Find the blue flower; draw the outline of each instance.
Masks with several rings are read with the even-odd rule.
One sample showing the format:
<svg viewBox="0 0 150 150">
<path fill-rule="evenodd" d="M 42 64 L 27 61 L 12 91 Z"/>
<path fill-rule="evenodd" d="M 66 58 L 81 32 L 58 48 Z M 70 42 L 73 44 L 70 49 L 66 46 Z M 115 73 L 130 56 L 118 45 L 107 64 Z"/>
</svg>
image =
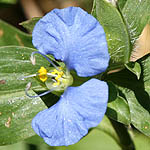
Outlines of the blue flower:
<svg viewBox="0 0 150 150">
<path fill-rule="evenodd" d="M 63 9 L 55 9 L 39 20 L 35 27 L 33 31 L 33 44 L 39 51 L 43 56 L 50 54 L 54 56 L 55 58 L 64 62 L 69 70 L 75 70 L 79 76 L 84 77 L 93 76 L 101 73 L 105 71 L 108 65 L 109 57 L 105 35 L 103 28 L 95 18 L 80 8 L 76 7 L 70 7 Z M 44 139 L 46 143 L 52 146 L 60 146 L 65 145 L 65 146 L 73 144 L 77 142 L 84 136 L 88 133 L 88 128 L 94 127 L 98 125 L 102 119 L 105 113 L 107 105 L 108 95 L 108 87 L 106 83 L 97 79 L 92 78 L 80 86 L 76 87 L 67 87 L 57 103 L 48 109 L 42 111 L 38 113 L 35 117 L 32 122 L 32 126 L 35 132 Z M 58 72 L 56 81 L 57 79 L 58 86 L 63 82 L 62 75 L 59 70 Z M 46 73 L 44 75 L 49 73 L 42 68 Z M 47 76 L 43 80 L 47 80 Z"/>
</svg>

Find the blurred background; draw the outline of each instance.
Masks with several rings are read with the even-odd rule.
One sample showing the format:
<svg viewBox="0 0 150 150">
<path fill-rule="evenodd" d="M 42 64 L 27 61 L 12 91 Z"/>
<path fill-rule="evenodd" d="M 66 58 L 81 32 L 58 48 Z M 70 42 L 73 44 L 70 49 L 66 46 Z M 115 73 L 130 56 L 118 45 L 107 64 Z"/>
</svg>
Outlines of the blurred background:
<svg viewBox="0 0 150 150">
<path fill-rule="evenodd" d="M 34 17 L 40 17 L 55 8 L 63 8 L 71 6 L 79 6 L 88 12 L 90 12 L 92 8 L 92 6 L 93 0 L 19 0 L 0 0 L 0 19 L 2 19 L 7 22 L 13 25 L 22 30 L 25 30 L 18 24 L 21 22 L 30 19 Z M 9 2 L 7 3 L 6 3 L 7 1 Z M 5 1 L 5 3 L 3 2 L 4 1 Z"/>
</svg>

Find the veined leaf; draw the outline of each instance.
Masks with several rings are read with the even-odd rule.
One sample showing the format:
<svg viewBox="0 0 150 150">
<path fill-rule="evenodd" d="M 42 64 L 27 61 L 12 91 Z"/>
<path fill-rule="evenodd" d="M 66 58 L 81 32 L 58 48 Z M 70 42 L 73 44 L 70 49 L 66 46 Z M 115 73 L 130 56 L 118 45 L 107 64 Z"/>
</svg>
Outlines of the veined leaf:
<svg viewBox="0 0 150 150">
<path fill-rule="evenodd" d="M 1 20 L 0 21 L 0 46 L 6 46 L 11 45 L 22 46 L 31 47 L 31 48 L 33 47 L 32 42 L 32 37 L 29 35 L 25 33 L 10 25 Z"/>
<path fill-rule="evenodd" d="M 111 5 L 116 6 L 117 0 L 106 0 L 107 2 L 113 4 Z"/>
<path fill-rule="evenodd" d="M 128 0 L 117 0 L 117 6 L 118 6 L 120 10 L 122 10 L 124 6 L 127 1 Z"/>
<path fill-rule="evenodd" d="M 131 122 L 137 129 L 143 133 L 148 136 L 150 136 L 150 93 L 150 56 L 146 56 L 138 61 L 141 65 L 141 76 L 139 80 L 137 79 L 136 75 L 135 75 L 126 69 L 123 70 L 117 73 L 115 73 L 108 75 L 107 80 L 111 80 L 120 90 L 120 93 L 127 99 L 129 106 L 131 118 Z"/>
<path fill-rule="evenodd" d="M 137 76 L 137 79 L 140 79 L 141 71 L 141 67 L 139 63 L 137 62 L 131 62 L 125 65 L 128 70 L 129 70 Z"/>
<path fill-rule="evenodd" d="M 34 67 L 31 63 L 29 59 L 30 59 L 30 55 L 35 49 L 23 47 L 15 46 L 7 46 L 5 47 L 0 47 L 0 145 L 5 145 L 14 143 L 32 136 L 35 135 L 35 134 L 31 127 L 31 121 L 34 116 L 40 111 L 46 108 L 47 108 L 46 105 L 50 106 L 55 103 L 55 100 L 58 100 L 57 96 L 51 95 L 53 94 L 47 95 L 49 97 L 45 99 L 48 101 L 45 101 L 44 97 L 40 98 L 36 98 L 32 99 L 26 96 L 24 90 L 26 88 L 26 84 L 30 81 L 33 83 L 32 87 L 40 87 L 41 89 L 41 86 L 37 85 L 35 80 L 34 79 L 28 80 L 28 79 L 23 81 L 19 79 L 21 77 L 26 75 L 35 74 L 41 66 L 42 65 L 49 65 L 45 59 L 41 59 L 37 54 L 36 59 L 36 64 Z M 30 90 L 30 94 L 31 94 L 35 95 L 34 91 Z"/>
<path fill-rule="evenodd" d="M 122 12 L 122 15 L 126 24 L 127 25 L 130 36 L 131 41 L 132 45 L 133 47 L 135 43 L 137 39 L 138 39 L 142 32 L 145 26 L 149 23 L 150 19 L 150 1 L 148 0 L 127 0 L 127 1 L 124 6 L 121 12 Z"/>
<path fill-rule="evenodd" d="M 111 4 L 107 2 L 105 1 L 107 0 L 95 0 L 94 3 L 92 14 L 98 19 L 100 23 L 103 27 L 105 31 L 108 45 L 109 51 L 111 57 L 109 69 L 114 69 L 118 68 L 123 67 L 125 63 L 128 63 L 130 57 L 130 53 L 131 53 L 129 37 L 128 32 L 120 13 L 119 12 L 116 7 L 115 7 Z"/>
<path fill-rule="evenodd" d="M 109 98 L 107 110 L 106 115 L 112 119 L 127 125 L 129 125 L 131 121 L 130 120 L 130 114 L 129 107 L 126 101 L 123 97 L 119 96 L 119 93 L 115 86 L 111 83 L 108 83 L 109 87 Z"/>
<path fill-rule="evenodd" d="M 26 75 L 35 74 L 40 68 L 41 65 L 46 65 L 47 61 L 43 59 L 40 59 L 39 55 L 37 55 L 37 59 L 38 61 L 35 66 L 32 65 L 30 61 L 30 56 L 32 52 L 36 50 L 36 49 L 29 48 L 17 46 L 6 46 L 4 47 L 0 47 L 0 82 L 1 80 L 0 89 L 0 94 L 9 93 L 23 90 L 24 89 L 26 85 L 30 80 L 26 81 L 25 79 L 24 81 L 20 80 L 20 78 Z M 33 85 L 34 87 L 34 84 Z"/>
<path fill-rule="evenodd" d="M 33 18 L 29 20 L 22 22 L 19 24 L 21 25 L 25 28 L 30 32 L 32 32 L 35 25 L 39 20 L 41 17 L 37 17 Z"/>
<path fill-rule="evenodd" d="M 36 135 L 35 134 L 31 127 L 31 122 L 33 117 L 40 111 L 46 108 L 46 107 L 44 103 L 40 98 L 32 99 L 28 98 L 24 93 L 24 90 L 21 91 L 0 95 L 0 145 L 5 145 L 15 143 L 19 141 L 23 140 L 34 135 Z"/>
</svg>

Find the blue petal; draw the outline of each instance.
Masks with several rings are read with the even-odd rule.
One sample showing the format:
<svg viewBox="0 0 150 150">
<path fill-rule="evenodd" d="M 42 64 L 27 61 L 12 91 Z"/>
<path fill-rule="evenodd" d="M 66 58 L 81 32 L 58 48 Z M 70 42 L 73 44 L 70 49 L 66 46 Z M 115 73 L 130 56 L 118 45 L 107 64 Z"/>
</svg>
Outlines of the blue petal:
<svg viewBox="0 0 150 150">
<path fill-rule="evenodd" d="M 49 13 L 41 19 L 39 21 L 36 25 L 33 31 L 33 44 L 41 53 L 45 54 L 52 54 L 57 59 L 63 61 L 67 65 L 68 69 L 75 69 L 78 75 L 83 77 L 92 76 L 100 73 L 105 71 L 108 65 L 109 57 L 107 45 L 104 31 L 102 27 L 96 19 L 92 16 L 80 8 L 76 7 L 70 7 L 63 9 L 55 9 Z"/>
<path fill-rule="evenodd" d="M 35 132 L 44 139 L 46 143 L 52 146 L 60 146 L 65 145 L 65 146 L 73 144 L 77 142 L 84 136 L 88 133 L 88 129 L 92 127 L 94 127 L 98 125 L 102 119 L 105 113 L 107 105 L 108 95 L 108 87 L 106 83 L 97 79 L 91 79 L 80 86 L 78 87 L 68 87 L 68 88 L 61 97 L 59 101 L 54 105 L 50 108 L 43 111 L 39 112 L 33 120 L 32 122 L 32 126 Z"/>
</svg>

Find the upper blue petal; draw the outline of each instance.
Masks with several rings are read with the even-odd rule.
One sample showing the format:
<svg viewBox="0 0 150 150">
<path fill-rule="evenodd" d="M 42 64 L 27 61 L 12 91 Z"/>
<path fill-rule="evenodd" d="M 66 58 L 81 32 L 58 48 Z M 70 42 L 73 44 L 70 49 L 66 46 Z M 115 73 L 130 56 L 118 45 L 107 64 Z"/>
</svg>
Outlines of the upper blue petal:
<svg viewBox="0 0 150 150">
<path fill-rule="evenodd" d="M 49 13 L 39 20 L 35 27 L 33 31 L 33 44 L 41 53 L 45 54 L 52 54 L 57 59 L 63 61 L 67 65 L 68 69 L 75 69 L 78 75 L 83 77 L 92 76 L 100 73 L 105 71 L 108 65 L 109 59 L 107 44 L 104 31 L 102 27 L 96 19 L 92 16 L 80 8 L 76 7 L 69 7 L 62 9 L 55 9 Z"/>
<path fill-rule="evenodd" d="M 73 144 L 77 142 L 84 136 L 88 133 L 88 129 L 92 127 L 94 127 L 98 125 L 102 119 L 105 113 L 107 105 L 108 95 L 108 87 L 106 83 L 97 79 L 91 79 L 80 86 L 78 87 L 68 87 L 57 103 L 50 108 L 43 111 L 39 112 L 33 120 L 32 122 L 32 126 L 36 133 L 44 139 L 46 143 L 52 146 L 60 146 L 65 145 L 65 146 Z"/>
</svg>

